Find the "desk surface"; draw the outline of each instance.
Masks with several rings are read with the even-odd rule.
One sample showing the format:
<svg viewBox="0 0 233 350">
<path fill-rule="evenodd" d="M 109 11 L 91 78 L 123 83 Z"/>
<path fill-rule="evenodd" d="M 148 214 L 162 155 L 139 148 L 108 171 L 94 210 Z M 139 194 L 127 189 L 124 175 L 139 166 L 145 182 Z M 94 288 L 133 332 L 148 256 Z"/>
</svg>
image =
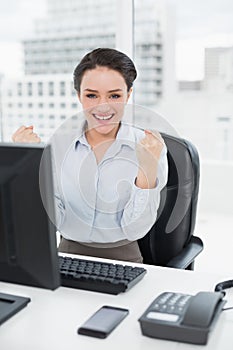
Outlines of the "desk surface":
<svg viewBox="0 0 233 350">
<path fill-rule="evenodd" d="M 145 265 L 148 272 L 142 280 L 130 290 L 117 296 L 75 289 L 60 287 L 54 291 L 0 282 L 0 292 L 30 297 L 31 301 L 28 306 L 19 312 L 0 326 L 0 344 L 2 350 L 68 350 L 72 349 L 91 350 L 95 349 L 106 350 L 119 350 L 131 345 L 134 350 L 148 350 L 152 349 L 167 350 L 182 349 L 187 350 L 203 348 L 200 346 L 187 344 L 149 338 L 142 335 L 138 319 L 156 296 L 165 291 L 170 291 L 194 294 L 201 290 L 206 291 L 213 291 L 215 284 L 223 280 L 225 276 L 220 276 L 195 272 L 163 268 Z M 77 328 L 102 305 L 110 305 L 129 308 L 130 312 L 124 321 L 105 339 L 99 339 L 78 335 Z M 233 309 L 222 313 L 209 339 L 208 344 L 204 349 L 219 350 L 232 350 L 233 336 Z M 233 290 L 228 290 L 226 297 L 228 301 L 227 306 L 233 306 Z"/>
</svg>

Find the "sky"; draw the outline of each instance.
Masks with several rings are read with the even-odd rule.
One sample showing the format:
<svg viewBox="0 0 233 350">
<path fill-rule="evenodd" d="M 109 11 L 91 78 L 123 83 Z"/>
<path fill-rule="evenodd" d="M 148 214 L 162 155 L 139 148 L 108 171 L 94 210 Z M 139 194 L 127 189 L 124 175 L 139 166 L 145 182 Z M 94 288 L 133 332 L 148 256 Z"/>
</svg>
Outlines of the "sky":
<svg viewBox="0 0 233 350">
<path fill-rule="evenodd" d="M 203 78 L 204 68 L 204 47 L 229 46 L 233 46 L 233 0 L 166 0 L 175 5 L 176 23 L 176 73 L 177 79 L 197 80 Z M 37 18 L 46 17 L 46 0 L 0 0 L 0 72 L 4 72 L 6 76 L 17 76 L 23 69 L 22 60 L 23 62 L 22 46 L 20 42 L 24 39 L 31 36 L 33 29 L 33 21 Z"/>
</svg>

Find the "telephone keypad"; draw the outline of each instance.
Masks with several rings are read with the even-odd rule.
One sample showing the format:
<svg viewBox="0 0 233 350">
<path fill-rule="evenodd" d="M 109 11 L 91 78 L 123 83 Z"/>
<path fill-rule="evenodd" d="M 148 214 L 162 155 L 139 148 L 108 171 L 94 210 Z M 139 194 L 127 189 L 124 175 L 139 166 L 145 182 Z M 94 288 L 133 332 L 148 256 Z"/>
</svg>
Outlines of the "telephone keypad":
<svg viewBox="0 0 233 350">
<path fill-rule="evenodd" d="M 156 298 L 151 308 L 151 310 L 162 313 L 166 313 L 173 314 L 182 315 L 183 312 L 191 296 L 192 295 L 188 295 L 179 293 L 165 292 L 160 295 L 160 296 Z"/>
</svg>

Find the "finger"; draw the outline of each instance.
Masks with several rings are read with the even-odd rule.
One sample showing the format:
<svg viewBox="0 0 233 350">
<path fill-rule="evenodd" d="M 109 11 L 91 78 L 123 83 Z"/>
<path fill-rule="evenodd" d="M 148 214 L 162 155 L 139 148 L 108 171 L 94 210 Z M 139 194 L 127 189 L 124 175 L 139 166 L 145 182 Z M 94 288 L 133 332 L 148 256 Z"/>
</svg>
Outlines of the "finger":
<svg viewBox="0 0 233 350">
<path fill-rule="evenodd" d="M 30 125 L 32 126 L 25 127 L 25 129 L 20 132 L 27 133 L 32 133 L 33 131 L 34 126 Z"/>
<path fill-rule="evenodd" d="M 31 129 L 25 129 L 24 132 L 20 133 L 25 136 L 31 135 L 30 136 L 34 134 L 33 130 Z"/>
<path fill-rule="evenodd" d="M 14 133 L 13 135 L 20 133 L 26 129 L 26 126 L 23 125 L 17 129 Z"/>
<path fill-rule="evenodd" d="M 145 149 L 146 149 L 151 146 L 151 142 L 150 142 L 145 138 L 143 139 L 139 142 L 139 146 L 140 146 Z"/>
<path fill-rule="evenodd" d="M 36 142 L 41 142 L 41 138 L 36 134 L 35 133 L 33 134 L 35 141 Z"/>
<path fill-rule="evenodd" d="M 41 142 L 41 138 L 37 135 L 36 136 L 36 142 Z"/>
<path fill-rule="evenodd" d="M 142 145 L 146 143 L 146 137 L 142 139 L 139 141 L 139 145 L 140 144 Z"/>
<path fill-rule="evenodd" d="M 152 132 L 150 131 L 146 133 L 146 140 L 147 138 L 148 142 L 151 142 L 152 141 L 153 143 L 153 139 L 155 142 L 155 140 L 163 144 L 164 146 L 164 141 L 160 133 L 156 131 Z"/>
<path fill-rule="evenodd" d="M 154 130 L 153 132 L 150 130 L 145 130 L 145 134 L 148 135 L 150 135 L 156 138 L 157 139 L 162 139 L 162 137 L 160 133 L 158 131 Z"/>
<path fill-rule="evenodd" d="M 27 130 L 32 130 L 33 128 L 33 126 L 32 125 L 28 127 L 27 127 L 24 125 L 23 125 L 20 127 L 14 132 L 13 137 L 16 135 L 20 134 L 26 131 Z"/>
<path fill-rule="evenodd" d="M 35 142 L 41 142 L 41 141 L 40 137 L 36 134 L 34 133 L 30 133 L 32 134 L 24 134 L 23 138 L 19 141 L 22 142 L 28 143 Z"/>
</svg>

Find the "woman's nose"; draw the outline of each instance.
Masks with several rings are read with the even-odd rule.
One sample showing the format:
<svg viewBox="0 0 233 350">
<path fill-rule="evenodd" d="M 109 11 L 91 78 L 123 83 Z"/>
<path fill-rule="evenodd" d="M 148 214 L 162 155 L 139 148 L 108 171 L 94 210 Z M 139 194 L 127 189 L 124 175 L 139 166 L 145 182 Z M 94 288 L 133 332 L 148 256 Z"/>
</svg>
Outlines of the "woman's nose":
<svg viewBox="0 0 233 350">
<path fill-rule="evenodd" d="M 109 110 L 110 109 L 110 105 L 106 102 L 106 99 L 101 100 L 103 99 L 101 99 L 98 104 L 98 109 L 100 112 L 104 112 Z"/>
</svg>

